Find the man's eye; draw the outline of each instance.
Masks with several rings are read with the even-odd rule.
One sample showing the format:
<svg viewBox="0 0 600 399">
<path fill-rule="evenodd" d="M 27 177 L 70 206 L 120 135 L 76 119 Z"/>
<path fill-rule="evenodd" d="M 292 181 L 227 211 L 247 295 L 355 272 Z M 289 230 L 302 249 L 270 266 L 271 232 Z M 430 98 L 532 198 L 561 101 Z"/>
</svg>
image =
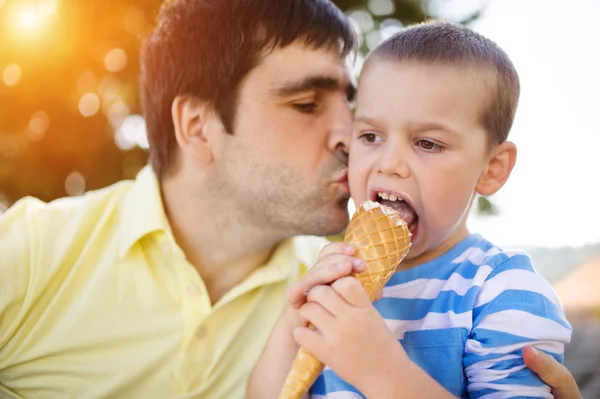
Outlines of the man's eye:
<svg viewBox="0 0 600 399">
<path fill-rule="evenodd" d="M 317 104 L 313 102 L 309 103 L 298 103 L 294 104 L 294 107 L 298 110 L 303 113 L 310 113 L 314 112 L 317 106 Z"/>
<path fill-rule="evenodd" d="M 433 152 L 440 152 L 446 149 L 442 146 L 430 140 L 424 139 L 422 139 L 417 142 L 418 146 L 425 150 Z"/>
</svg>

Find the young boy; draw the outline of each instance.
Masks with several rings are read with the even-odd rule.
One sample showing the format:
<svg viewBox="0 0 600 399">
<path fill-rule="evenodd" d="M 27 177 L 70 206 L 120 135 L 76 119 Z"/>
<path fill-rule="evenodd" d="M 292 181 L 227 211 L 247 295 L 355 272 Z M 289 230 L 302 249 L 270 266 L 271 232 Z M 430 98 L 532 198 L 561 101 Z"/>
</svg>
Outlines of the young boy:
<svg viewBox="0 0 600 399">
<path fill-rule="evenodd" d="M 507 140 L 518 102 L 519 79 L 510 59 L 496 44 L 465 27 L 439 22 L 431 22 L 407 28 L 374 49 L 365 62 L 359 81 L 354 130 L 349 159 L 349 184 L 355 203 L 373 200 L 397 209 L 413 233 L 411 250 L 383 291 L 383 298 L 372 305 L 355 279 L 348 277 L 309 290 L 305 304 L 301 282 L 290 292 L 290 307 L 277 325 L 249 383 L 249 397 L 276 397 L 299 344 L 328 365 L 309 392 L 312 398 L 477 398 L 552 397 L 550 390 L 524 365 L 522 348 L 532 344 L 562 361 L 564 344 L 570 341 L 571 329 L 552 287 L 532 268 L 530 259 L 523 253 L 503 251 L 477 234 L 469 234 L 465 222 L 475 196 L 495 194 L 506 182 L 516 161 L 516 146 Z M 343 243 L 327 245 L 314 269 L 323 270 L 352 261 Z M 306 328 L 306 321 L 312 323 L 317 330 Z"/>
</svg>

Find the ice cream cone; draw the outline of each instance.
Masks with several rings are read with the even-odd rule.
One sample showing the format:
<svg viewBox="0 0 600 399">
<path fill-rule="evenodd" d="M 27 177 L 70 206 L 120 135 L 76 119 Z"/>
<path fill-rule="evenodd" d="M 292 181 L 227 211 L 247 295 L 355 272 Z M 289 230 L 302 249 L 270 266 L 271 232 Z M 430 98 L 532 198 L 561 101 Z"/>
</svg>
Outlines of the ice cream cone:
<svg viewBox="0 0 600 399">
<path fill-rule="evenodd" d="M 357 249 L 357 257 L 363 259 L 367 265 L 366 269 L 362 272 L 353 275 L 361 282 L 372 302 L 394 273 L 398 265 L 404 258 L 408 252 L 410 245 L 410 232 L 405 222 L 394 209 L 371 201 L 367 201 L 359 206 L 352 218 L 345 234 L 344 242 L 353 243 Z M 295 358 L 278 399 L 302 399 L 325 366 L 320 361 L 301 347 Z"/>
</svg>

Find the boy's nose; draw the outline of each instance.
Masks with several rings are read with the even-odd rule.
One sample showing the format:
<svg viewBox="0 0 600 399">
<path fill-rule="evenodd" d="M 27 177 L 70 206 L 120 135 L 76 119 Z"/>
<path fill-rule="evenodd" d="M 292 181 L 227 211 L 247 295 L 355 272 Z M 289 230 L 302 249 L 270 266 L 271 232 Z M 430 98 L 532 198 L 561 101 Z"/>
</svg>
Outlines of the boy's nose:
<svg viewBox="0 0 600 399">
<path fill-rule="evenodd" d="M 377 166 L 378 173 L 388 175 L 395 175 L 402 178 L 406 178 L 411 175 L 411 171 L 407 156 L 402 153 L 403 152 L 396 148 L 391 148 L 382 154 L 381 153 Z"/>
</svg>

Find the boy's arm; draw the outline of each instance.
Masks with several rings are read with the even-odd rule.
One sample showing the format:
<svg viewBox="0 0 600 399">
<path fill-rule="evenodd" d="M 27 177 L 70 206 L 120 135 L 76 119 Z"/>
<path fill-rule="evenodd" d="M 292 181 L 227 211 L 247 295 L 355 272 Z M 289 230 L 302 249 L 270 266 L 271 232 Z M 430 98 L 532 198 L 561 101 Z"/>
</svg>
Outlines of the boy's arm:
<svg viewBox="0 0 600 399">
<path fill-rule="evenodd" d="M 534 271 L 527 256 L 519 254 L 510 257 L 492 271 L 483 284 L 475 301 L 473 312 L 473 328 L 466 343 L 464 359 L 465 373 L 468 379 L 468 390 L 471 398 L 479 398 L 489 394 L 496 393 L 501 396 L 507 394 L 511 397 L 545 397 L 552 398 L 550 388 L 534 373 L 525 364 L 522 351 L 524 347 L 532 345 L 546 352 L 562 363 L 565 344 L 570 341 L 571 327 L 566 320 L 558 297 L 548 282 Z"/>
<path fill-rule="evenodd" d="M 246 399 L 261 398 L 277 398 L 279 394 L 299 348 L 293 337 L 293 331 L 296 326 L 300 325 L 299 317 L 296 310 L 288 306 L 286 307 L 276 324 L 260 357 L 248 381 Z"/>
<path fill-rule="evenodd" d="M 354 278 L 349 277 L 338 280 L 329 286 L 317 286 L 308 293 L 308 303 L 300 309 L 300 315 L 311 322 L 317 329 L 296 328 L 293 335 L 299 344 L 326 364 L 343 380 L 357 389 L 368 398 L 386 399 L 411 398 L 450 399 L 455 398 L 417 365 L 411 361 L 401 345 L 389 329 L 384 320 L 373 306 L 360 282 Z"/>
<path fill-rule="evenodd" d="M 288 305 L 278 320 L 258 361 L 248 380 L 246 395 L 247 399 L 258 398 L 265 399 L 278 397 L 299 347 L 293 336 L 294 329 L 308 324 L 301 319 L 298 309 L 306 302 L 306 295 L 313 287 L 334 282 L 338 279 L 363 270 L 366 266 L 365 262 L 352 256 L 356 253 L 356 247 L 340 242 L 327 244 L 322 250 L 318 260 L 302 280 L 291 287 L 288 297 Z"/>
</svg>

